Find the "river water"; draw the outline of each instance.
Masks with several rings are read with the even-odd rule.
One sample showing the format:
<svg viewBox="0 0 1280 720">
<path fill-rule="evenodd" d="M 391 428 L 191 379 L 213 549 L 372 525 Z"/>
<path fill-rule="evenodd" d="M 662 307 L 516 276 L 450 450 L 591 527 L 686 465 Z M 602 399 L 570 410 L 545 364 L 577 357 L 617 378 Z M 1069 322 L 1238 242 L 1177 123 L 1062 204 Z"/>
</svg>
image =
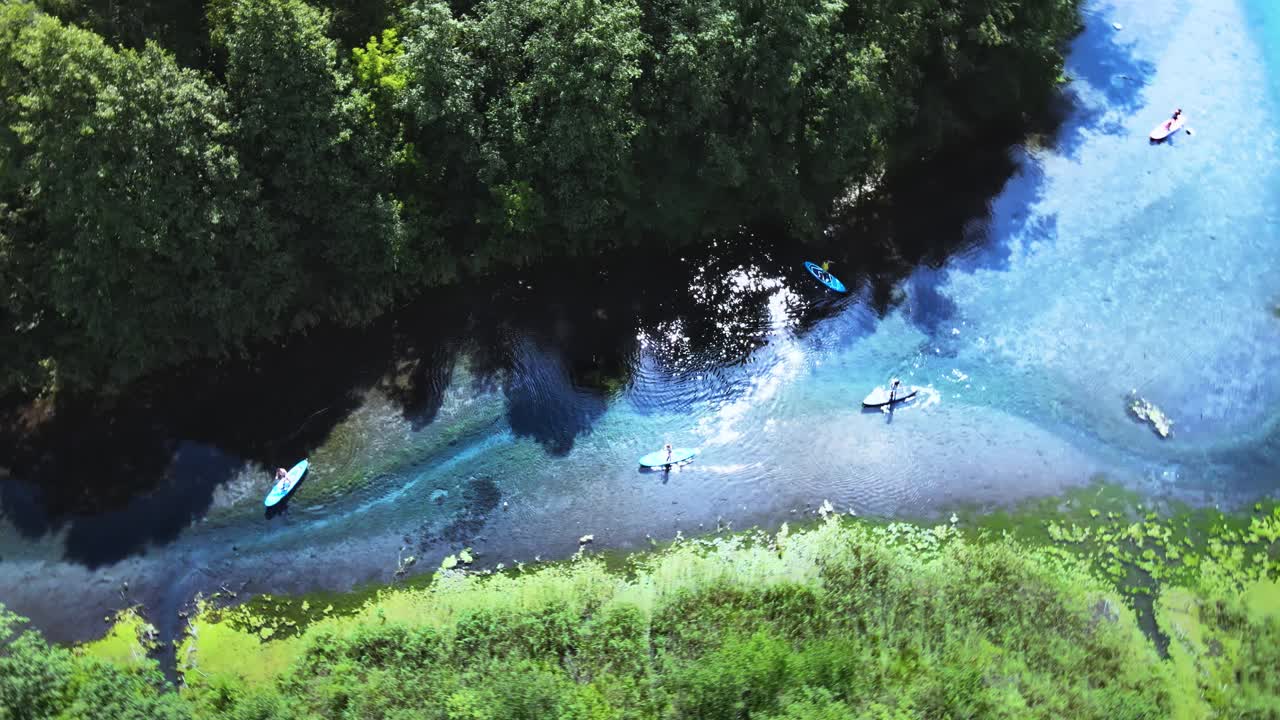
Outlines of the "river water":
<svg viewBox="0 0 1280 720">
<path fill-rule="evenodd" d="M 486 565 L 565 557 L 589 533 L 603 547 L 640 548 L 655 538 L 798 519 L 825 500 L 858 514 L 919 517 L 1051 494 L 1104 477 L 1151 496 L 1205 504 L 1242 503 L 1280 488 L 1280 132 L 1272 121 L 1280 107 L 1280 13 L 1270 0 L 1173 0 L 1153 14 L 1149 3 L 1116 0 L 1091 4 L 1069 58 L 1062 122 L 975 165 L 904 192 L 881 218 L 834 230 L 821 252 L 852 292 L 830 294 L 803 271 L 801 250 L 760 234 L 728 238 L 680 257 L 633 257 L 540 270 L 421 302 L 374 331 L 307 340 L 285 350 L 259 378 L 229 386 L 186 379 L 181 403 L 140 400 L 128 418 L 97 417 L 65 431 L 57 462 L 28 463 L 13 474 L 99 482 L 99 475 L 147 488 L 99 513 L 72 512 L 16 478 L 0 480 L 0 600 L 59 641 L 92 638 L 112 610 L 137 602 L 170 637 L 179 627 L 178 611 L 198 592 L 303 592 L 391 580 L 400 558 L 415 554 L 422 572 L 465 545 Z M 271 466 L 290 464 L 305 453 L 315 468 L 279 514 L 261 511 Z M 892 414 L 862 411 L 859 399 L 892 375 L 925 389 L 917 400 Z M 638 472 L 635 459 L 667 442 L 702 449 L 695 463 L 664 473 Z M 1126 398 L 1136 391 L 1176 423 L 1166 440 L 1128 414 Z M 1152 146 L 1145 135 L 1177 105 L 1195 132 Z"/>
</svg>

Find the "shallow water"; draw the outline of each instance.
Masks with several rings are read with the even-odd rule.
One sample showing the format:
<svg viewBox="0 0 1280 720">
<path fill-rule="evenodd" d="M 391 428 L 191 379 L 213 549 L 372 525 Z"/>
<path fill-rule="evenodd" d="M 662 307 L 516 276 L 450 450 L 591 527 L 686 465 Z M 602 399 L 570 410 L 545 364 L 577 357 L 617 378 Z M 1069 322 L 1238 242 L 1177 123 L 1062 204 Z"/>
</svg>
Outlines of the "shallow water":
<svg viewBox="0 0 1280 720">
<path fill-rule="evenodd" d="M 599 269 L 600 278 L 548 271 L 483 295 L 499 309 L 475 331 L 422 330 L 419 345 L 449 347 L 406 370 L 401 384 L 365 383 L 342 402 L 302 406 L 271 458 L 282 465 L 307 452 L 315 469 L 280 514 L 264 517 L 260 504 L 270 473 L 236 443 L 174 431 L 159 462 L 160 484 L 115 512 L 58 519 L 45 516 L 35 492 L 14 481 L 0 482 L 0 600 L 61 640 L 92 636 L 109 609 L 141 601 L 164 632 L 178 629 L 177 611 L 196 591 L 297 592 L 391 579 L 400 557 L 420 554 L 419 570 L 431 569 L 446 552 L 471 545 L 485 564 L 567 556 L 587 533 L 611 547 L 644 547 L 645 538 L 785 521 L 825 501 L 860 514 L 916 516 L 1058 492 L 1101 475 L 1153 496 L 1202 503 L 1236 503 L 1276 491 L 1280 476 L 1280 136 L 1271 120 L 1280 108 L 1280 14 L 1269 0 L 1181 0 L 1155 18 L 1147 5 L 1121 0 L 1091 4 L 1068 63 L 1070 108 L 1060 128 L 1008 150 L 1013 172 L 994 195 L 955 222 L 943 206 L 923 203 L 907 212 L 941 219 L 895 226 L 900 246 L 939 247 L 903 276 L 865 270 L 845 243 L 868 242 L 847 230 L 826 250 L 851 294 L 831 295 L 768 238 L 737 238 L 662 265 L 660 277 L 645 263 Z M 858 400 L 892 375 L 926 390 L 892 414 L 862 411 Z M 634 460 L 666 442 L 702 448 L 695 462 L 668 472 L 640 472 Z M 1163 440 L 1125 411 L 1131 390 L 1155 403 L 1175 422 L 1173 437 Z M 1194 132 L 1153 147 L 1145 135 L 1178 104 Z M 938 190 L 948 196 L 980 192 L 959 185 Z"/>
</svg>

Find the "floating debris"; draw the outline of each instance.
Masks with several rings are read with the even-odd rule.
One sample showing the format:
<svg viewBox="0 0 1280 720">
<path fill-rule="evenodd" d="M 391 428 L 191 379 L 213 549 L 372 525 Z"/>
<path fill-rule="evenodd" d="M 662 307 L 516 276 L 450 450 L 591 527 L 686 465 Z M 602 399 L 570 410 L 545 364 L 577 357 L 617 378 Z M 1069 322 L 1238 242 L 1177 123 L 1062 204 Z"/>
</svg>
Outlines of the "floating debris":
<svg viewBox="0 0 1280 720">
<path fill-rule="evenodd" d="M 1131 392 L 1128 399 L 1128 409 L 1138 420 L 1149 423 L 1162 438 L 1167 438 L 1171 435 L 1173 422 L 1157 407 L 1150 402 L 1138 396 L 1136 390 Z"/>
<path fill-rule="evenodd" d="M 590 543 L 594 541 L 594 534 L 588 534 L 579 538 L 579 544 L 584 545 Z"/>
<path fill-rule="evenodd" d="M 465 548 L 458 553 L 459 560 L 464 564 L 469 564 L 473 562 L 473 557 L 471 553 L 471 548 L 467 547 L 469 548 Z"/>
<path fill-rule="evenodd" d="M 1113 28 L 1118 31 L 1123 29 L 1123 27 L 1121 23 L 1116 22 L 1112 24 Z"/>
</svg>

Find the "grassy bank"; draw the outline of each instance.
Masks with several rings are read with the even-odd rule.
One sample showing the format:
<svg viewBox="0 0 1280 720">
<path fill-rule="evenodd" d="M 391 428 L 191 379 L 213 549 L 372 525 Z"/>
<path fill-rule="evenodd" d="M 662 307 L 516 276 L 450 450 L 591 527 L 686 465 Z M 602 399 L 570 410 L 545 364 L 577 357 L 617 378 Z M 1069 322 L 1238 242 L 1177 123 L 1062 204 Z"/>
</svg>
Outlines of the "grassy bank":
<svg viewBox="0 0 1280 720">
<path fill-rule="evenodd" d="M 677 541 L 672 547 L 620 564 L 584 554 L 559 564 L 489 574 L 443 569 L 433 580 L 351 596 L 263 597 L 233 608 L 207 603 L 177 655 L 187 686 L 179 693 L 163 692 L 153 669 L 138 663 L 119 638 L 146 638 L 130 614 L 108 640 L 70 652 L 24 635 L 0 662 L 0 698 L 15 717 L 71 717 L 578 718 L 855 718 L 1030 717 L 1117 718 L 1280 717 L 1280 507 L 1262 504 L 1240 515 L 1184 511 L 1148 517 L 1132 498 L 1100 486 L 1016 515 L 993 515 L 930 527 L 903 523 L 875 524 L 829 515 L 805 530 Z"/>
</svg>

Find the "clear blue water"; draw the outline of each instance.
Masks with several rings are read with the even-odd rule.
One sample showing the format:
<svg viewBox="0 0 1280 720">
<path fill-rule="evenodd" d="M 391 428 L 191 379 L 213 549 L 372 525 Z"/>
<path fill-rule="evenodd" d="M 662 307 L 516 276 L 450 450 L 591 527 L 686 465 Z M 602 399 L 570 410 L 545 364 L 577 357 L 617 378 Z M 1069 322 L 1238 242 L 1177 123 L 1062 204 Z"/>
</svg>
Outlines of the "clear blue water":
<svg viewBox="0 0 1280 720">
<path fill-rule="evenodd" d="M 838 263 L 833 269 L 853 290 L 841 298 L 816 285 L 795 257 L 715 252 L 678 263 L 670 313 L 614 301 L 590 324 L 557 322 L 555 307 L 525 309 L 549 317 L 537 333 L 495 326 L 501 358 L 465 349 L 433 380 L 440 395 L 428 416 L 412 417 L 368 394 L 310 453 L 318 478 L 302 484 L 283 515 L 264 519 L 259 507 L 270 473 L 205 442 L 176 444 L 161 487 L 123 511 L 47 528 L 30 518 L 37 512 L 11 484 L 0 506 L 0 601 L 33 618 L 56 638 L 91 635 L 106 610 L 141 599 L 166 628 L 176 626 L 176 608 L 198 590 L 297 591 L 390 579 L 400 553 L 418 552 L 426 569 L 452 548 L 474 546 L 486 564 L 568 556 L 585 533 L 611 547 L 644 547 L 645 538 L 781 522 L 827 501 L 862 514 L 915 516 L 1054 493 L 1101 475 L 1149 494 L 1201 503 L 1235 503 L 1278 490 L 1280 473 L 1280 136 L 1274 121 L 1280 109 L 1280 10 L 1268 0 L 1178 0 L 1154 15 L 1148 3 L 1117 0 L 1092 4 L 1068 62 L 1070 108 L 1060 128 L 1009 150 L 1013 172 L 988 202 L 955 228 L 961 249 L 890 280 Z M 596 332 L 616 348 L 623 336 L 623 381 L 609 392 L 581 386 L 579 365 Z M 924 389 L 916 402 L 891 414 L 861 410 L 859 399 L 893 375 Z M 696 462 L 668 473 L 640 473 L 635 459 L 667 442 L 703 449 Z M 1128 415 L 1125 398 L 1132 390 L 1159 406 L 1176 424 L 1166 440 Z M 397 460 L 368 471 L 367 483 L 336 499 L 320 500 L 326 473 L 357 473 L 369 457 Z M 1145 135 L 1176 106 L 1184 108 L 1193 132 L 1150 146 Z M 202 499 L 183 504 L 194 486 Z"/>
</svg>

